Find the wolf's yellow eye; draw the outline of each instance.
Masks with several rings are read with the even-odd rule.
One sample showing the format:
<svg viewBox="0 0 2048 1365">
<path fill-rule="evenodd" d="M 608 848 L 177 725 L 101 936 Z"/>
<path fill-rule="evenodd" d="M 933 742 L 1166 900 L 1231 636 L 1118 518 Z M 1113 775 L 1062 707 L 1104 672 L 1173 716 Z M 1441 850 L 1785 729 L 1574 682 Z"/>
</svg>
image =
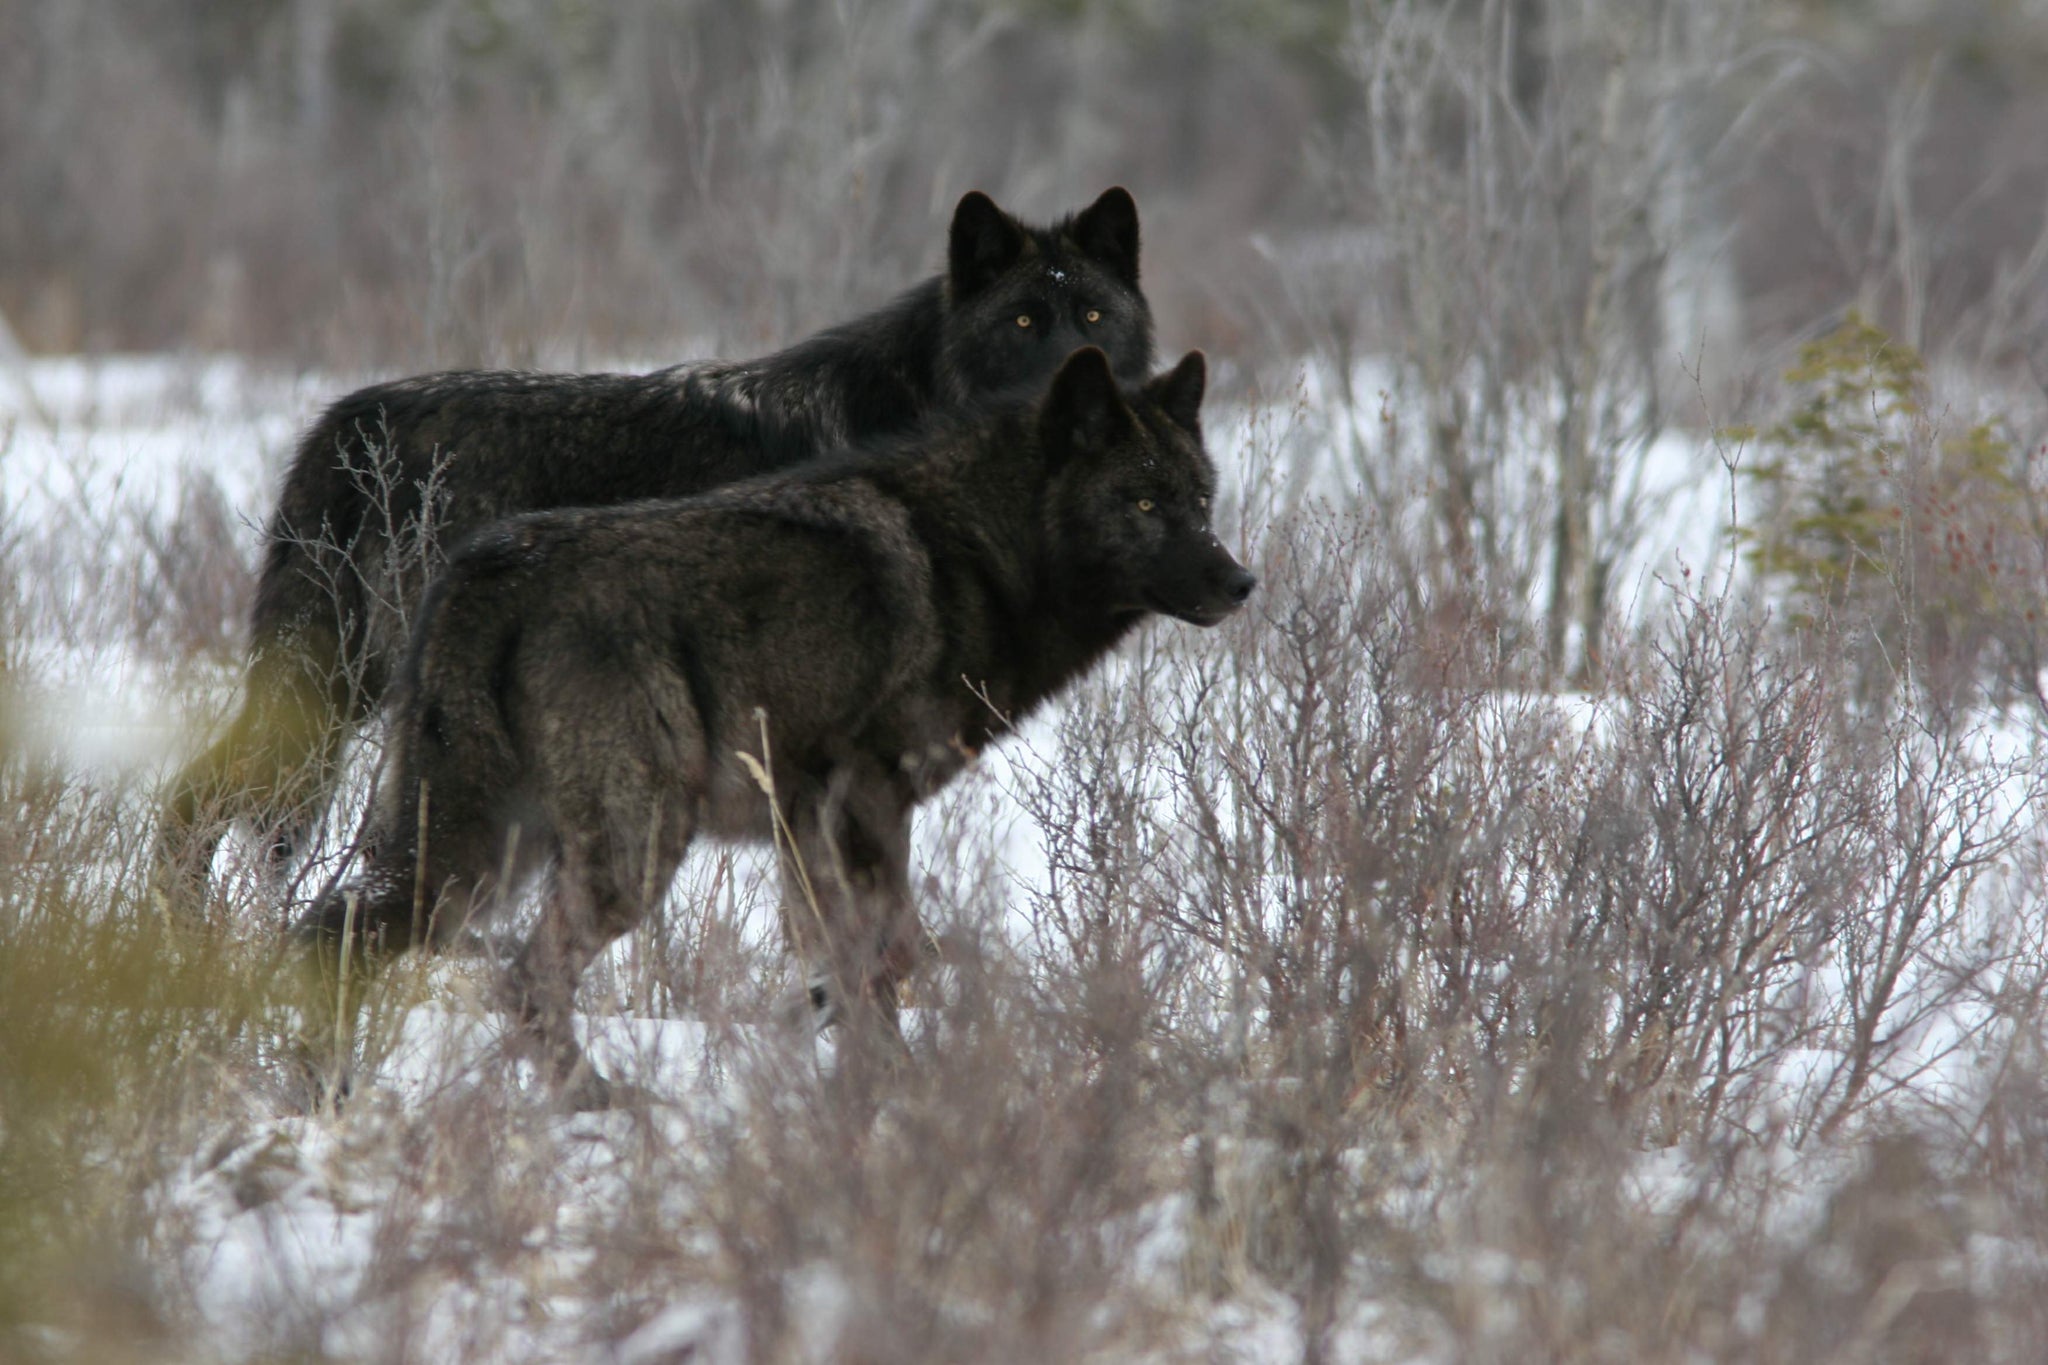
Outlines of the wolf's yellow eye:
<svg viewBox="0 0 2048 1365">
<path fill-rule="evenodd" d="M 1032 324 L 1032 320 L 1030 314 L 1020 314 L 1016 320 L 1016 325 L 1020 328 L 1029 328 Z"/>
<path fill-rule="evenodd" d="M 1148 513 L 1154 510 L 1155 504 L 1153 500 L 1148 498 L 1142 498 L 1137 501 L 1136 506 L 1140 512 Z"/>
<path fill-rule="evenodd" d="M 1091 324 L 1098 323 L 1101 319 L 1102 315 L 1100 311 L 1095 309 L 1089 309 L 1085 314 L 1085 321 Z"/>
</svg>

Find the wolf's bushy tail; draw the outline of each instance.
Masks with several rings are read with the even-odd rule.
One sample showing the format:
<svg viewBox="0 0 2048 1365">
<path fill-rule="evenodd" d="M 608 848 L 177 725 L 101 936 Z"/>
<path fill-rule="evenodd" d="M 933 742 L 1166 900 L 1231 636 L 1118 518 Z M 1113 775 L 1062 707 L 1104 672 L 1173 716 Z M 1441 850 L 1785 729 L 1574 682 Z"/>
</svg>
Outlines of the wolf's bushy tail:
<svg viewBox="0 0 2048 1365">
<path fill-rule="evenodd" d="M 186 919 L 203 916 L 210 868 L 219 845 L 232 825 L 246 821 L 263 841 L 269 875 L 281 883 L 325 809 L 338 782 L 347 742 L 374 705 L 374 682 L 364 677 L 357 640 L 365 614 L 364 591 L 346 552 L 284 535 L 274 526 L 259 579 L 242 705 L 221 737 L 178 772 L 159 811 L 151 868 L 153 894 L 169 913 Z"/>
</svg>

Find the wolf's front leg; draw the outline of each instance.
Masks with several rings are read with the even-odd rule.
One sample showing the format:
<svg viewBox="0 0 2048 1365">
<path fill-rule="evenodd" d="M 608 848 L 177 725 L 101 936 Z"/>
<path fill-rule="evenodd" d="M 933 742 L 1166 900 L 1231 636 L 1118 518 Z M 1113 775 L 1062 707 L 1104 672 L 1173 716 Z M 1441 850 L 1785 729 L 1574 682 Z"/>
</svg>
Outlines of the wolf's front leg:
<svg viewBox="0 0 2048 1365">
<path fill-rule="evenodd" d="M 810 967 L 809 1002 L 818 1027 L 846 1024 L 902 1047 L 898 1018 L 898 991 L 923 956 L 924 935 L 910 892 L 908 864 L 910 839 L 908 806 L 891 784 L 840 776 L 813 800 L 792 803 L 786 814 L 793 840 L 783 851 L 784 916 L 793 948 Z"/>
</svg>

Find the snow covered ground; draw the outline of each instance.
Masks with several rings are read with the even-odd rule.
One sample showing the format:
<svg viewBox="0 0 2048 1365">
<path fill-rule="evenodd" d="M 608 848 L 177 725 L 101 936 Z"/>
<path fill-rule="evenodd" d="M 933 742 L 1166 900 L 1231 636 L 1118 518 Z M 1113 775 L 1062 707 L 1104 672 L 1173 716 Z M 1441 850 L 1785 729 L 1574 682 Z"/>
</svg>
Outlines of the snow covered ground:
<svg viewBox="0 0 2048 1365">
<path fill-rule="evenodd" d="M 216 1359 L 301 1351 L 327 1359 L 717 1362 L 757 1359 L 759 1320 L 721 1277 L 692 1271 L 732 1251 L 718 1236 L 732 1132 L 775 1112 L 757 1093 L 761 1076 L 830 1077 L 834 1050 L 751 1020 L 663 1017 L 635 1008 L 636 947 L 628 944 L 594 986 L 621 1009 L 582 1020 L 593 1053 L 610 1072 L 660 1097 L 655 1105 L 604 1115 L 558 1116 L 503 1060 L 474 962 L 423 967 L 359 1094 L 340 1114 L 288 1115 L 253 1091 L 244 1113 L 223 1116 L 145 1197 L 158 1243 Z M 323 375 L 278 376 L 229 361 L 134 358 L 37 362 L 0 390 L 0 500 L 13 572 L 76 575 L 37 594 L 32 619 L 11 623 L 11 733 L 32 753 L 146 791 L 234 700 L 231 656 L 198 679 L 172 670 L 124 591 L 153 573 L 151 534 L 175 522 L 198 490 L 230 511 L 245 573 L 269 495 L 298 428 L 347 382 Z M 1311 1331 L 1306 1291 L 1233 1271 L 1223 1292 L 1192 1291 L 1215 1218 L 1192 1193 L 1162 1193 L 1094 1233 L 1116 1260 L 1093 1322 L 1107 1342 L 1144 1343 L 1158 1358 L 1260 1361 L 1300 1359 L 1313 1336 L 1335 1360 L 1450 1360 L 1473 1317 L 1461 1339 L 1405 1305 L 1493 1294 L 1512 1306 L 1555 1271 L 1473 1238 L 1467 1250 L 1421 1255 L 1423 1286 L 1394 1278 L 1340 1303 Z M 1023 793 L 1064 758 L 1057 710 L 987 760 L 925 817 L 918 844 L 934 884 L 995 891 L 1000 931 L 1029 939 L 1033 908 L 1060 895 L 1053 835 L 1027 811 Z M 1652 515 L 1616 595 L 1636 613 L 1666 599 L 1657 579 L 1718 563 L 1726 474 L 1694 441 L 1666 434 L 1643 464 Z M 1397 1241 L 1445 1245 L 1448 1227 L 1486 1225 L 1487 1189 L 1446 1169 L 1388 1170 L 1363 1140 L 1333 1179 Z M 837 1360 L 872 1326 L 862 1260 L 825 1254 L 782 1284 L 787 1359 Z M 1265 477 L 1246 462 L 1296 457 L 1293 496 L 1343 496 L 1350 473 L 1279 406 L 1213 412 L 1208 437 L 1231 488 Z M 1744 1160 L 1757 1195 L 1746 1205 L 1796 1239 L 1819 1225 L 1856 1163 L 1823 1145 L 1803 1151 L 1762 1136 Z M 774 941 L 769 868 L 756 854 L 723 852 L 692 859 L 672 903 L 718 905 L 758 953 Z M 1701 1187 L 1701 1168 L 1675 1150 L 1648 1150 L 1613 1172 L 1619 1204 L 1650 1227 L 1678 1227 Z M 1913 1087 L 1965 1114 L 1985 1086 L 1965 1015 L 1949 1011 L 1923 1019 L 1909 1056 L 1928 1060 Z M 1251 1208 L 1288 1180 L 1277 1148 L 1228 1127 L 1160 1158 L 1238 1181 Z M 2005 764 L 1991 797 L 1994 820 L 2030 820 L 2039 738 L 2031 729 L 1988 727 L 1975 736 L 1980 762 Z M 2041 1258 L 2042 1246 L 1977 1237 L 1954 1273 L 1985 1280 Z M 1792 1110 L 1840 1064 L 1833 1052 L 1793 1052 L 1776 1080 Z M 623 1288 L 613 1263 L 634 1228 L 656 1239 L 664 1274 Z M 1554 708 L 1568 732 L 1598 736 L 1610 720 L 1598 699 L 1518 699 L 1513 704 Z M 486 1175 L 450 1170 L 447 1149 L 460 1142 Z M 995 1311 L 962 1291 L 962 1322 Z M 981 867 L 938 866 L 967 849 L 987 859 Z"/>
</svg>

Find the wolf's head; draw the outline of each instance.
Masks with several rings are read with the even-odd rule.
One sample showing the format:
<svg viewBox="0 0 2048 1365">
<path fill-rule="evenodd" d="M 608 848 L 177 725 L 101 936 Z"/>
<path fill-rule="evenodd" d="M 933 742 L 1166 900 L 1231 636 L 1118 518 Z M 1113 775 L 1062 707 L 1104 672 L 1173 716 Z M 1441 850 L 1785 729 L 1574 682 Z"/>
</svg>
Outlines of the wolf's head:
<svg viewBox="0 0 2048 1365">
<path fill-rule="evenodd" d="M 1206 380 L 1205 357 L 1192 351 L 1174 369 L 1145 383 L 1126 399 L 1102 350 L 1080 349 L 1060 368 L 1038 410 L 1039 440 L 1049 468 L 1047 531 L 1072 596 L 1111 618 L 1150 610 L 1209 627 L 1242 606 L 1257 581 L 1216 538 L 1210 523 L 1216 473 L 1202 443 L 1198 417 Z"/>
<path fill-rule="evenodd" d="M 1051 227 L 1034 229 L 1001 210 L 986 194 L 971 191 L 958 204 L 950 231 L 941 344 L 943 368 L 962 399 L 1039 389 L 1077 347 L 1101 347 L 1119 378 L 1135 384 L 1151 371 L 1153 358 L 1151 309 L 1139 287 L 1139 232 L 1136 206 L 1127 189 L 1107 189 L 1093 204 Z"/>
</svg>

